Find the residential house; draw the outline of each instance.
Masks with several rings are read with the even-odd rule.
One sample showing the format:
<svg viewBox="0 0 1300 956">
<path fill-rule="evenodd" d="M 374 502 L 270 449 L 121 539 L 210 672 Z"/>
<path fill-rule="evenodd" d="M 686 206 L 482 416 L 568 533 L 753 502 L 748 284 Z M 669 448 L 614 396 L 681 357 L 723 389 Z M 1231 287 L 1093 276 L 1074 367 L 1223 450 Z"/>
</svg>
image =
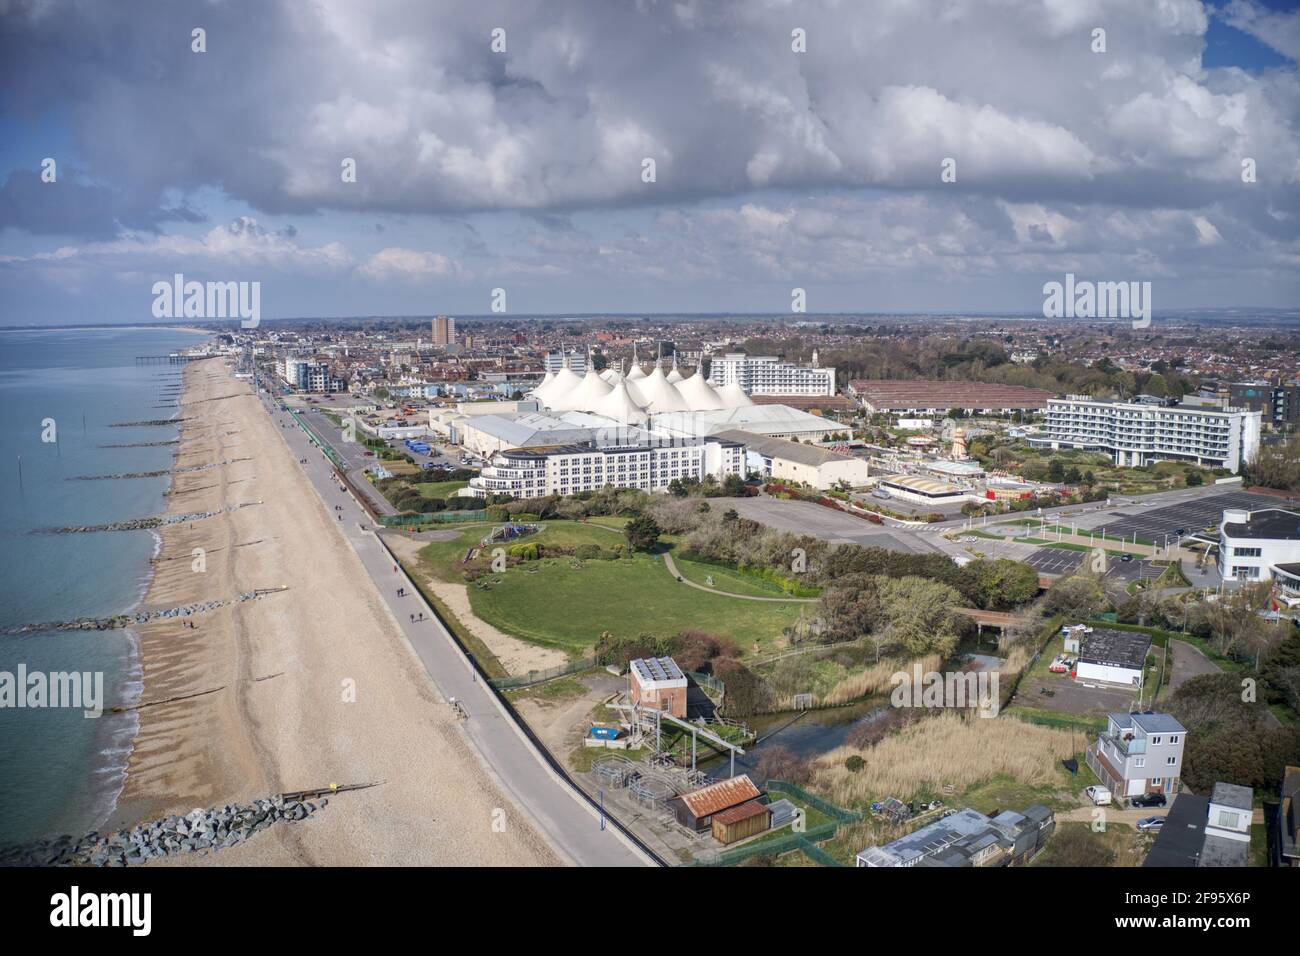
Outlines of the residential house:
<svg viewBox="0 0 1300 956">
<path fill-rule="evenodd" d="M 1086 751 L 1087 764 L 1118 800 L 1147 793 L 1162 793 L 1172 796 L 1179 792 L 1186 729 L 1170 714 L 1147 713 L 1109 714 L 1107 728 Z"/>
</svg>

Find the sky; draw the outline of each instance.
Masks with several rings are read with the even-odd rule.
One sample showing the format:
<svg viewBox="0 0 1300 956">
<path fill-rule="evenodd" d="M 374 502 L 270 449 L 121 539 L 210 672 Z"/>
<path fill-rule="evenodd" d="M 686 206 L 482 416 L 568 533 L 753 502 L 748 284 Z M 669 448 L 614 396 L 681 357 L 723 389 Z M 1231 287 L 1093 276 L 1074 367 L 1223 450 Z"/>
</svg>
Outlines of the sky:
<svg viewBox="0 0 1300 956">
<path fill-rule="evenodd" d="M 262 317 L 487 314 L 500 288 L 507 314 L 791 312 L 793 288 L 804 289 L 807 312 L 1041 312 L 1044 284 L 1072 273 L 1084 280 L 1152 282 L 1153 311 L 1224 307 L 1293 307 L 1300 302 L 1300 19 L 1297 0 L 714 0 L 710 2 L 528 0 L 431 3 L 427 0 L 140 0 L 130 3 L 0 0 L 0 325 L 152 322 L 153 284 L 181 272 L 188 281 L 260 281 Z"/>
</svg>

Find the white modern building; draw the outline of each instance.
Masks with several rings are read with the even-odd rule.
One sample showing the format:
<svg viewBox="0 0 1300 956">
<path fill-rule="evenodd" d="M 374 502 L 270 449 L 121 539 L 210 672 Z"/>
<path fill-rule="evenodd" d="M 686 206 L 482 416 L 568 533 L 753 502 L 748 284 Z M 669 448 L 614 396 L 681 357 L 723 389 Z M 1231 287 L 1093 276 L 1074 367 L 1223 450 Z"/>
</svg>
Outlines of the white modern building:
<svg viewBox="0 0 1300 956">
<path fill-rule="evenodd" d="M 553 374 L 558 372 L 563 368 L 567 368 L 579 376 L 584 375 L 588 367 L 586 353 L 574 351 L 567 352 L 555 351 L 547 354 L 544 361 L 545 372 Z"/>
<path fill-rule="evenodd" d="M 468 493 L 480 497 L 497 494 L 528 498 L 557 494 L 567 495 L 609 487 L 632 488 L 647 491 L 665 491 L 672 480 L 690 477 L 701 480 L 708 476 L 721 480 L 730 475 L 743 475 L 745 456 L 743 445 L 711 438 L 688 443 L 642 444 L 601 447 L 585 444 L 516 448 L 497 453 L 479 475 L 471 479 Z"/>
<path fill-rule="evenodd" d="M 712 357 L 708 382 L 716 389 L 736 384 L 748 395 L 832 396 L 836 393 L 834 367 L 818 367 L 815 351 L 812 366 L 806 366 L 783 362 L 773 356 L 751 356 L 741 351 Z"/>
<path fill-rule="evenodd" d="M 346 390 L 346 383 L 341 379 L 331 374 L 330 368 L 327 363 L 294 357 L 288 357 L 283 360 L 281 367 L 281 376 L 285 382 L 300 391 L 322 393 Z"/>
<path fill-rule="evenodd" d="M 1200 408 L 1108 400 L 1078 395 L 1049 400 L 1042 434 L 1030 439 L 1031 444 L 1070 449 L 1102 450 L 1111 454 L 1117 465 L 1137 467 L 1159 460 L 1187 461 L 1202 466 L 1224 468 L 1236 473 L 1257 455 L 1260 440 L 1261 412 L 1235 409 Z"/>
<path fill-rule="evenodd" d="M 1218 568 L 1222 579 L 1251 582 L 1273 580 L 1285 596 L 1300 596 L 1300 515 L 1280 508 L 1270 508 L 1252 511 L 1233 509 L 1224 511 L 1219 531 Z"/>
<path fill-rule="evenodd" d="M 1151 638 L 1147 634 L 1102 628 L 1094 628 L 1080 637 L 1080 649 L 1075 674 L 1076 680 L 1097 682 L 1141 689 L 1144 684 L 1145 663 L 1151 647 Z"/>
<path fill-rule="evenodd" d="M 1182 761 L 1187 731 L 1180 722 L 1169 714 L 1148 712 L 1144 713 L 1109 713 L 1106 728 L 1086 750 L 1086 761 L 1103 785 L 1118 798 L 1127 798 L 1152 793 L 1162 793 L 1172 797 L 1179 792 Z"/>
</svg>

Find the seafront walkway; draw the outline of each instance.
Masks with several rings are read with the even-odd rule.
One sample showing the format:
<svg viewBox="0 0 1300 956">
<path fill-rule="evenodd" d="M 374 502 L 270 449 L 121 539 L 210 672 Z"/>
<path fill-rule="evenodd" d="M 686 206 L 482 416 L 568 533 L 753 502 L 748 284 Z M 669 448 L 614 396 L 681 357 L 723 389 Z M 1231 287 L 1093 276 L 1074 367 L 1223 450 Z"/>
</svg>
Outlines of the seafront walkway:
<svg viewBox="0 0 1300 956">
<path fill-rule="evenodd" d="M 561 857 L 581 866 L 624 866 L 653 865 L 657 862 L 608 821 L 602 829 L 599 812 L 550 766 L 468 662 L 457 644 L 403 573 L 393 571 L 396 562 L 372 529 L 372 521 L 352 496 L 341 490 L 330 463 L 289 416 L 262 400 L 274 422 L 291 426 L 280 430 L 295 460 L 306 458 L 303 468 L 327 507 L 341 506 L 339 529 L 357 553 L 390 611 L 444 699 L 457 702 L 465 717 L 462 725 L 467 737 L 504 793 L 511 797 Z M 411 614 L 423 614 L 423 620 L 410 621 Z M 404 588 L 404 596 L 397 596 L 398 587 Z"/>
</svg>

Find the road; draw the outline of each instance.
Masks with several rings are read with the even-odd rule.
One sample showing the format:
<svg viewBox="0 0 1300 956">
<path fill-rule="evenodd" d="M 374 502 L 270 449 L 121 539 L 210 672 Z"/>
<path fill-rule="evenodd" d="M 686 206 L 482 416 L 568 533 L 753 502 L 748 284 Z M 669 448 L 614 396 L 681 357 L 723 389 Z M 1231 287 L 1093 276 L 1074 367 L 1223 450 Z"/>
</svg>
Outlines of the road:
<svg viewBox="0 0 1300 956">
<path fill-rule="evenodd" d="M 281 432 L 295 460 L 305 458 L 304 470 L 328 508 L 340 508 L 339 529 L 357 553 L 405 635 L 444 699 L 459 701 L 467 715 L 463 723 L 465 733 L 504 792 L 511 796 L 560 855 L 582 866 L 636 866 L 656 863 L 611 824 L 601 829 L 599 813 L 551 768 L 509 715 L 490 688 L 480 681 L 458 646 L 405 575 L 395 569 L 396 562 L 372 530 L 370 519 L 351 495 L 341 490 L 330 463 L 286 413 L 263 401 L 276 424 L 287 425 Z M 410 621 L 411 614 L 423 614 L 423 621 Z M 397 597 L 397 587 L 405 587 L 405 596 Z"/>
</svg>

